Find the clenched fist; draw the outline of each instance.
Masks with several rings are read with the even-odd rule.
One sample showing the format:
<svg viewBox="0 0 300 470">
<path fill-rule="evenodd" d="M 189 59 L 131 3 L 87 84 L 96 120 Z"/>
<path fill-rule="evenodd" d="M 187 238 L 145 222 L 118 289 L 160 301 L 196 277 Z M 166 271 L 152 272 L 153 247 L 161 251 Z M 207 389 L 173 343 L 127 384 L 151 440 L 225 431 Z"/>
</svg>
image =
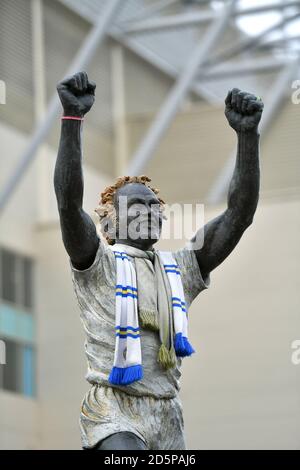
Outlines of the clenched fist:
<svg viewBox="0 0 300 470">
<path fill-rule="evenodd" d="M 83 117 L 88 112 L 89 112 L 95 101 L 95 94 L 96 84 L 88 79 L 86 72 L 80 72 L 71 77 L 64 80 L 57 85 L 57 89 L 64 111 L 64 116 L 74 116 Z"/>
<path fill-rule="evenodd" d="M 260 98 L 258 98 L 254 95 L 240 90 L 237 87 L 228 92 L 225 102 L 226 105 L 225 112 L 226 117 L 231 127 L 238 132 L 243 132 L 256 131 L 261 118 L 264 105 Z"/>
</svg>

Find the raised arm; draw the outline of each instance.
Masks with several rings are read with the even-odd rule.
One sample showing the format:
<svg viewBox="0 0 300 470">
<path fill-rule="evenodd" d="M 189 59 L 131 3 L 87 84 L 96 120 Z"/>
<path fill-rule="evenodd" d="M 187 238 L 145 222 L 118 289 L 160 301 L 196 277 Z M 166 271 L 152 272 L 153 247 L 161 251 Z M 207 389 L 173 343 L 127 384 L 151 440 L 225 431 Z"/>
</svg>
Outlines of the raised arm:
<svg viewBox="0 0 300 470">
<path fill-rule="evenodd" d="M 67 119 L 62 121 L 61 136 L 54 177 L 54 183 L 60 220 L 63 241 L 67 252 L 75 268 L 80 269 L 86 269 L 93 263 L 99 244 L 99 239 L 97 235 L 95 225 L 90 217 L 82 208 L 83 194 L 82 151 L 81 133 L 82 129 L 82 120 Z M 88 81 L 87 73 L 81 72 L 58 84 L 57 88 L 64 112 L 64 117 L 82 118 L 91 108 L 94 102 L 96 85 Z"/>
<path fill-rule="evenodd" d="M 263 109 L 263 104 L 260 99 L 251 94 L 243 92 L 238 89 L 234 89 L 229 92 L 225 102 L 225 114 L 230 125 L 237 133 L 238 147 L 235 167 L 228 194 L 227 209 L 220 215 L 205 225 L 197 234 L 197 240 L 201 239 L 204 229 L 204 242 L 202 248 L 198 250 L 195 244 L 195 253 L 203 276 L 207 276 L 210 272 L 223 262 L 236 246 L 242 235 L 252 222 L 258 201 L 260 173 L 259 166 L 259 138 L 258 127 Z"/>
</svg>

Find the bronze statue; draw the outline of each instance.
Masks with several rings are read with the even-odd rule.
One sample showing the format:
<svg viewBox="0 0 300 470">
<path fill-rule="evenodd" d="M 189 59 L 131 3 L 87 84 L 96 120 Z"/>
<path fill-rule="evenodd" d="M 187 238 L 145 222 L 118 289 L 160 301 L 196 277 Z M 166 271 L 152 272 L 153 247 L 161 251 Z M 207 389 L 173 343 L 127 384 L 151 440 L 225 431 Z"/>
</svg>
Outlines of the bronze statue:
<svg viewBox="0 0 300 470">
<path fill-rule="evenodd" d="M 236 131 L 238 139 L 237 159 L 229 190 L 226 210 L 198 231 L 204 235 L 203 246 L 191 245 L 168 255 L 153 249 L 161 233 L 164 201 L 158 196 L 158 190 L 150 187 L 150 179 L 145 176 L 122 177 L 103 191 L 98 210 L 103 232 L 108 244 L 99 239 L 94 222 L 82 208 L 83 188 L 81 131 L 83 118 L 94 104 L 96 85 L 89 80 L 85 71 L 61 82 L 57 87 L 63 108 L 61 137 L 54 178 L 63 241 L 71 263 L 74 286 L 81 310 L 81 318 L 87 335 L 86 350 L 88 365 L 87 379 L 92 385 L 82 404 L 80 423 L 84 448 L 104 450 L 113 449 L 185 449 L 182 410 L 178 395 L 181 359 L 195 352 L 188 340 L 186 310 L 200 291 L 208 287 L 210 273 L 226 259 L 252 222 L 259 198 L 259 138 L 258 127 L 264 106 L 260 98 L 235 88 L 228 93 L 225 102 L 225 114 L 230 126 Z M 131 210 L 137 203 L 144 214 L 143 220 L 139 222 L 140 236 L 122 235 L 119 227 L 125 217 L 127 226 L 136 219 L 137 213 Z M 120 197 L 126 198 L 127 206 L 120 206 Z M 114 237 L 107 222 L 115 228 Z M 120 324 L 116 324 L 115 319 L 119 314 Z"/>
</svg>

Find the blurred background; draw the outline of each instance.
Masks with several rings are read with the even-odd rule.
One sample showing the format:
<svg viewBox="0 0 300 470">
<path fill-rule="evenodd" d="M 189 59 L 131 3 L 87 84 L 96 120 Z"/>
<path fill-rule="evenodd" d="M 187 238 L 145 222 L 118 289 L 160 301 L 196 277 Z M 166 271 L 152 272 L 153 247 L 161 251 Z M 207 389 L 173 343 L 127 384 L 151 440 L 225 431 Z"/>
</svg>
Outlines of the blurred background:
<svg viewBox="0 0 300 470">
<path fill-rule="evenodd" d="M 255 0 L 225 1 L 193 0 L 0 0 L 0 80 L 3 94 L 0 109 L 0 337 L 6 347 L 6 365 L 0 365 L 0 449 L 80 449 L 78 421 L 81 401 L 89 386 L 85 381 L 84 337 L 72 285 L 68 259 L 62 245 L 53 187 L 53 173 L 59 137 L 61 111 L 55 92 L 57 81 L 73 72 L 85 69 L 97 85 L 97 102 L 84 124 L 84 147 L 85 209 L 93 216 L 100 192 L 118 176 L 125 174 L 147 174 L 168 203 L 204 203 L 206 222 L 224 210 L 236 149 L 236 137 L 224 118 L 224 99 L 229 89 L 236 87 L 260 95 L 266 104 L 261 128 L 261 198 L 254 221 L 231 256 L 211 275 L 211 287 L 197 298 L 190 311 L 190 332 L 197 354 L 184 361 L 181 397 L 183 401 L 188 448 L 197 449 L 300 449 L 300 366 L 292 363 L 292 341 L 300 339 L 299 284 L 300 169 L 299 165 L 300 131 L 300 1 Z M 182 246 L 184 241 L 163 241 L 159 247 L 172 249 Z"/>
</svg>

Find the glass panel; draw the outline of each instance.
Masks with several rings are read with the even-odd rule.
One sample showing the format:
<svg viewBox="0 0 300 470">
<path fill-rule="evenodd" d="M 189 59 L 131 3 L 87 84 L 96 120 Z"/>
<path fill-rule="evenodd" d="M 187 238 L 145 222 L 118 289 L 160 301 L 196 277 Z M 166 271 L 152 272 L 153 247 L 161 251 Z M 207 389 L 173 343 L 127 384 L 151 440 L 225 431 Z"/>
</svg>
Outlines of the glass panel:
<svg viewBox="0 0 300 470">
<path fill-rule="evenodd" d="M 21 382 L 22 378 L 22 347 L 19 345 L 11 341 L 5 341 L 6 347 L 6 365 L 2 366 L 3 370 L 3 388 L 6 390 L 16 392 L 22 392 Z"/>
<path fill-rule="evenodd" d="M 17 327 L 17 314 L 15 310 L 9 306 L 2 304 L 4 305 L 0 305 L 0 333 L 3 335 L 7 337 L 11 337 L 15 338 L 16 337 Z"/>
<path fill-rule="evenodd" d="M 14 254 L 6 250 L 2 250 L 1 255 L 1 269 L 2 291 L 2 299 L 12 302 L 16 302 L 17 298 L 16 297 L 16 258 Z"/>
<path fill-rule="evenodd" d="M 29 258 L 24 258 L 22 264 L 22 274 L 23 288 L 22 305 L 29 309 L 33 307 L 32 294 L 32 262 Z"/>
<path fill-rule="evenodd" d="M 35 361 L 35 356 L 33 348 L 29 346 L 23 347 L 23 394 L 32 398 L 35 394 Z"/>
<path fill-rule="evenodd" d="M 34 342 L 35 330 L 35 326 L 34 317 L 30 314 L 26 313 L 18 312 L 17 319 L 17 334 L 16 338 L 21 339 L 27 343 L 27 342 L 31 343 Z"/>
<path fill-rule="evenodd" d="M 34 319 L 31 313 L 23 311 L 22 306 L 30 310 L 33 306 L 33 262 L 28 258 L 19 256 L 7 250 L 0 250 L 0 334 L 5 337 L 6 360 L 6 364 L 0 366 L 0 387 L 5 390 L 22 394 L 29 397 L 35 397 L 35 350 L 31 344 L 34 340 Z M 16 304 L 16 309 L 12 304 Z"/>
<path fill-rule="evenodd" d="M 35 397 L 35 352 L 33 347 L 29 346 L 24 346 L 9 340 L 5 340 L 6 356 L 6 364 L 1 366 L 0 375 L 0 387 L 5 390 L 19 393 L 29 397 Z"/>
<path fill-rule="evenodd" d="M 0 334 L 13 340 L 21 340 L 27 343 L 31 343 L 34 341 L 35 331 L 34 317 L 30 313 L 26 313 L 19 310 L 9 305 L 1 304 L 0 302 Z"/>
</svg>

